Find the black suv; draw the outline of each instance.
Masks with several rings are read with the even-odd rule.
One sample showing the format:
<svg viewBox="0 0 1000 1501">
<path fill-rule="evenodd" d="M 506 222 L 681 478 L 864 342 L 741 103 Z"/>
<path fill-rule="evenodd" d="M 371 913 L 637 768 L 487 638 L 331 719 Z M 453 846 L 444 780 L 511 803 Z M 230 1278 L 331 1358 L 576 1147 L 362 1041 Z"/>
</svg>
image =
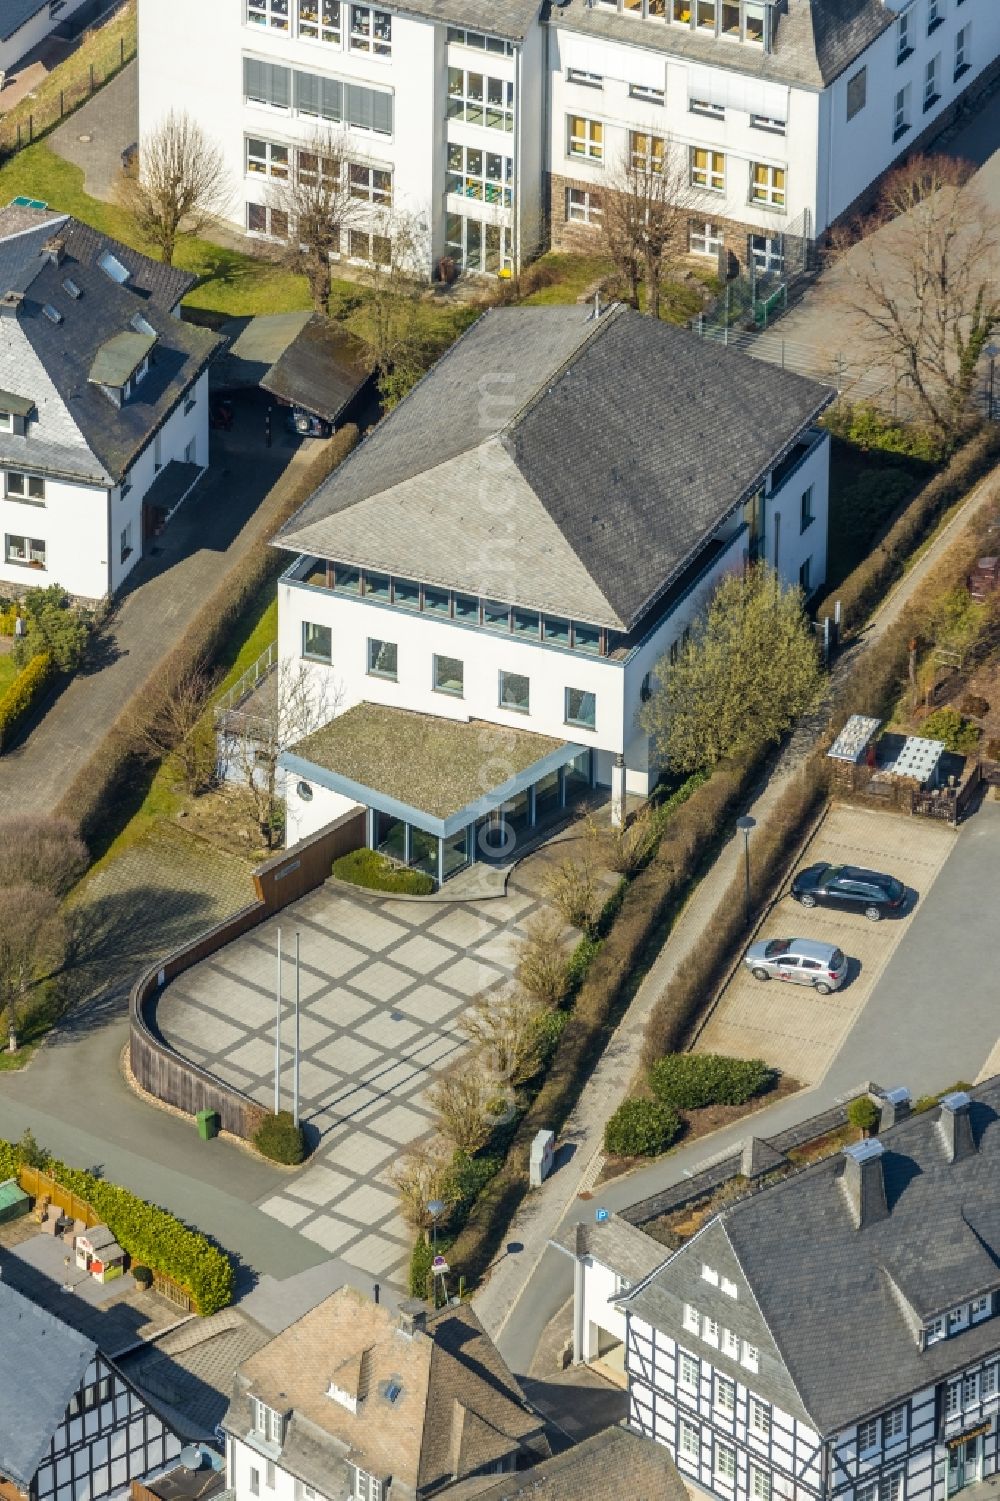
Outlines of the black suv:
<svg viewBox="0 0 1000 1501">
<path fill-rule="evenodd" d="M 799 872 L 792 881 L 791 894 L 804 907 L 811 908 L 819 904 L 839 906 L 860 911 L 871 921 L 877 921 L 886 913 L 898 915 L 906 905 L 906 888 L 901 882 L 886 874 L 863 868 L 844 865 L 815 864 Z"/>
</svg>

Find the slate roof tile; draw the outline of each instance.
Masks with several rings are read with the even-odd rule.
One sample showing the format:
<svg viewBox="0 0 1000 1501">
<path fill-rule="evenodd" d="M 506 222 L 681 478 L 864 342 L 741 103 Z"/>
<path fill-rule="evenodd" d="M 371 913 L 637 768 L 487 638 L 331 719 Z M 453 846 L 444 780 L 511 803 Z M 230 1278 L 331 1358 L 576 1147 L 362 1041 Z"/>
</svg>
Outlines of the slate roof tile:
<svg viewBox="0 0 1000 1501">
<path fill-rule="evenodd" d="M 0 1280 L 0 1327 L 7 1352 L 17 1351 L 17 1358 L 0 1359 L 0 1409 L 3 1413 L 3 1440 L 0 1446 L 0 1472 L 27 1494 L 39 1465 L 48 1452 L 52 1437 L 98 1348 L 93 1342 Z"/>
</svg>

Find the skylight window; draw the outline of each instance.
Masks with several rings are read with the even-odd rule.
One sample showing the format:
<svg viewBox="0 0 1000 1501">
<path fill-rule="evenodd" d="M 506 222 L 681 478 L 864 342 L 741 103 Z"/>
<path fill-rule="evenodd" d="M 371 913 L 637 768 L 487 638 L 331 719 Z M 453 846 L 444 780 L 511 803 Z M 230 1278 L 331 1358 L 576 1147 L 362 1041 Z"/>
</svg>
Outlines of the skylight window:
<svg viewBox="0 0 1000 1501">
<path fill-rule="evenodd" d="M 110 279 L 122 285 L 128 282 L 130 273 L 120 260 L 109 251 L 103 251 L 98 258 L 98 265 Z"/>
<path fill-rule="evenodd" d="M 387 1384 L 385 1390 L 386 1399 L 391 1403 L 395 1403 L 402 1391 L 401 1385 L 396 1380 L 390 1380 Z"/>
<path fill-rule="evenodd" d="M 79 299 L 82 295 L 81 289 L 71 278 L 65 278 L 62 283 L 63 289 L 75 300 Z"/>
<path fill-rule="evenodd" d="M 63 317 L 62 313 L 50 303 L 43 304 L 42 310 L 45 317 L 54 324 L 61 324 Z"/>
</svg>

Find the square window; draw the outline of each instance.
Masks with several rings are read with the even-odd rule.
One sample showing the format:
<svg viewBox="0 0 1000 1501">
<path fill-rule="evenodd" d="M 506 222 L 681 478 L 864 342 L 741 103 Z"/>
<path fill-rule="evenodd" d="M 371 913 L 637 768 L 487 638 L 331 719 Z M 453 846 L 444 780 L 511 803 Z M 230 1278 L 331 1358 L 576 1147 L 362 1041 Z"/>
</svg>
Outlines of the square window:
<svg viewBox="0 0 1000 1501">
<path fill-rule="evenodd" d="M 596 655 L 600 654 L 601 634 L 599 627 L 586 626 L 574 621 L 573 630 L 573 646 L 574 650 Z"/>
<path fill-rule="evenodd" d="M 454 618 L 478 624 L 479 620 L 479 601 L 478 597 L 455 593 L 454 598 Z"/>
<path fill-rule="evenodd" d="M 393 601 L 397 606 L 416 610 L 420 609 L 420 586 L 418 582 L 405 579 L 393 578 Z"/>
<path fill-rule="evenodd" d="M 545 615 L 543 624 L 544 640 L 565 647 L 571 646 L 570 621 Z"/>
<path fill-rule="evenodd" d="M 361 574 L 359 569 L 337 564 L 334 570 L 334 588 L 337 592 L 355 595 L 360 593 Z"/>
<path fill-rule="evenodd" d="M 525 713 L 529 713 L 530 699 L 530 686 L 528 677 L 520 674 L 502 671 L 499 675 L 499 707 Z"/>
<path fill-rule="evenodd" d="M 328 663 L 332 663 L 332 631 L 329 626 L 303 621 L 302 632 L 302 654 L 305 658 Z"/>
<path fill-rule="evenodd" d="M 592 729 L 596 728 L 596 696 L 594 692 L 567 687 L 565 691 L 565 720 L 567 724 Z"/>
<path fill-rule="evenodd" d="M 979 1297 L 972 1302 L 970 1306 L 970 1317 L 973 1322 L 977 1322 L 991 1315 L 991 1296 L 987 1294 Z"/>
<path fill-rule="evenodd" d="M 692 185 L 711 191 L 723 193 L 725 189 L 725 155 L 720 152 L 698 147 L 690 147 L 690 180 Z"/>
<path fill-rule="evenodd" d="M 513 634 L 528 637 L 532 639 L 538 639 L 540 635 L 540 616 L 538 612 L 515 608 L 512 613 Z"/>
<path fill-rule="evenodd" d="M 464 690 L 464 665 L 461 660 L 448 656 L 435 655 L 433 659 L 433 687 L 435 691 L 462 697 Z"/>
<path fill-rule="evenodd" d="M 449 590 L 424 585 L 424 600 L 423 607 L 425 612 L 435 613 L 446 616 L 450 616 L 450 592 Z"/>
<path fill-rule="evenodd" d="M 510 606 L 506 604 L 496 603 L 489 601 L 483 601 L 483 625 L 487 628 L 504 632 L 510 632 Z"/>
<path fill-rule="evenodd" d="M 368 666 L 367 670 L 370 675 L 396 681 L 398 676 L 398 643 L 369 638 L 368 643 Z"/>
<path fill-rule="evenodd" d="M 772 207 L 784 207 L 786 202 L 786 176 L 784 168 L 760 163 L 753 163 L 751 167 L 751 202 Z"/>
<path fill-rule="evenodd" d="M 364 596 L 388 603 L 391 597 L 390 579 L 388 575 L 368 572 L 366 571 L 364 579 Z"/>
<path fill-rule="evenodd" d="M 723 248 L 724 240 L 720 229 L 713 221 L 692 221 L 689 227 L 689 249 L 692 254 L 708 255 L 716 259 Z"/>
<path fill-rule="evenodd" d="M 718 1272 L 707 1264 L 702 1264 L 701 1277 L 715 1287 L 719 1285 L 719 1276 Z"/>
</svg>

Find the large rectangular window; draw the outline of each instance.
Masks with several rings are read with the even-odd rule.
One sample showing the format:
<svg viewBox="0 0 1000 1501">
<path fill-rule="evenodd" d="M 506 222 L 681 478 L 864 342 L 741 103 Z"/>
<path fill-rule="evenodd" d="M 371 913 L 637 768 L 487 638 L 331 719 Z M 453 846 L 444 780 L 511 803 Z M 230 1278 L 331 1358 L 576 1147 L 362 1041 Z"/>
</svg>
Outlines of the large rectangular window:
<svg viewBox="0 0 1000 1501">
<path fill-rule="evenodd" d="M 244 58 L 244 95 L 247 102 L 285 110 L 290 108 L 292 95 L 291 86 L 291 71 L 288 67 L 251 58 Z"/>
<path fill-rule="evenodd" d="M 392 46 L 391 34 L 392 20 L 390 13 L 364 4 L 351 4 L 350 50 L 386 57 L 391 56 Z"/>
<path fill-rule="evenodd" d="M 596 728 L 596 697 L 595 692 L 568 687 L 565 691 L 565 723 L 590 729 Z"/>
<path fill-rule="evenodd" d="M 514 127 L 514 82 L 492 78 L 482 73 L 449 66 L 448 73 L 448 117 L 463 119 L 468 123 L 511 132 Z"/>
<path fill-rule="evenodd" d="M 247 137 L 246 142 L 246 171 L 248 175 L 257 175 L 270 177 L 279 180 L 287 180 L 289 171 L 289 147 L 257 138 Z"/>
<path fill-rule="evenodd" d="M 385 207 L 392 206 L 392 170 L 383 169 L 364 163 L 351 162 L 348 169 L 349 175 L 349 189 L 351 198 Z"/>
<path fill-rule="evenodd" d="M 725 192 L 725 154 L 706 148 L 690 147 L 690 178 L 691 184 L 709 191 Z"/>
<path fill-rule="evenodd" d="M 513 159 L 500 154 L 450 142 L 447 149 L 447 167 L 446 190 L 472 200 L 510 208 L 512 203 Z"/>
<path fill-rule="evenodd" d="M 435 691 L 461 697 L 464 691 L 464 665 L 461 660 L 449 656 L 435 655 L 433 659 L 433 687 Z"/>
<path fill-rule="evenodd" d="M 342 9 L 341 0 L 298 0 L 298 33 L 301 38 L 317 40 L 340 46 L 342 38 Z"/>
<path fill-rule="evenodd" d="M 328 663 L 332 662 L 332 631 L 330 627 L 312 622 L 303 622 L 302 631 L 302 654 L 305 658 Z"/>
<path fill-rule="evenodd" d="M 862 67 L 854 75 L 849 78 L 847 83 L 846 102 L 847 120 L 850 121 L 865 108 L 867 97 L 867 67 Z"/>
<path fill-rule="evenodd" d="M 398 675 L 398 643 L 369 638 L 367 646 L 368 674 L 396 682 Z"/>
<path fill-rule="evenodd" d="M 16 471 L 7 471 L 5 491 L 7 498 L 37 504 L 45 504 L 45 481 L 41 476 L 31 475 Z"/>
<path fill-rule="evenodd" d="M 631 167 L 636 171 L 662 173 L 664 168 L 665 138 L 644 132 L 629 131 L 629 154 Z"/>
<path fill-rule="evenodd" d="M 567 149 L 570 156 L 582 158 L 600 163 L 603 159 L 603 122 L 585 117 L 572 115 L 567 117 Z"/>
<path fill-rule="evenodd" d="M 26 536 L 7 534 L 5 540 L 5 558 L 8 563 L 17 563 L 44 568 L 46 560 L 46 542 L 42 539 L 34 539 Z"/>
<path fill-rule="evenodd" d="M 247 0 L 246 9 L 246 17 L 247 23 L 287 33 L 290 29 L 290 0 Z"/>
<path fill-rule="evenodd" d="M 784 208 L 786 201 L 786 173 L 783 167 L 759 163 L 753 163 L 751 170 L 751 202 L 772 207 Z"/>
<path fill-rule="evenodd" d="M 528 677 L 521 674 L 503 671 L 499 672 L 499 707 L 528 714 L 530 707 L 530 686 Z"/>
</svg>

